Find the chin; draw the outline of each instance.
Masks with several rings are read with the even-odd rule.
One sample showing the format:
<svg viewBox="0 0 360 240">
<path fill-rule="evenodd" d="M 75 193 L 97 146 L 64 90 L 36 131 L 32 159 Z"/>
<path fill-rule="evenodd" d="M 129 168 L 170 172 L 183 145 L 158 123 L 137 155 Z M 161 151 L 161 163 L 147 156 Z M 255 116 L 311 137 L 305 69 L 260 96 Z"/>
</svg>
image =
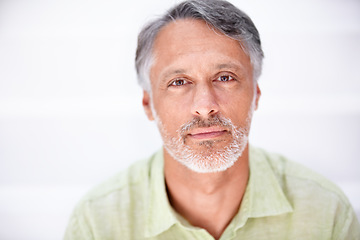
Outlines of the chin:
<svg viewBox="0 0 360 240">
<path fill-rule="evenodd" d="M 215 145 L 214 141 L 203 141 L 201 144 L 194 148 L 184 144 L 166 144 L 165 147 L 168 152 L 172 157 L 174 159 L 189 169 L 195 172 L 202 173 L 208 173 L 221 172 L 226 170 L 233 166 L 236 161 L 241 157 L 247 145 L 247 137 L 243 137 L 240 141 L 234 141 L 224 147 L 214 146 Z"/>
</svg>

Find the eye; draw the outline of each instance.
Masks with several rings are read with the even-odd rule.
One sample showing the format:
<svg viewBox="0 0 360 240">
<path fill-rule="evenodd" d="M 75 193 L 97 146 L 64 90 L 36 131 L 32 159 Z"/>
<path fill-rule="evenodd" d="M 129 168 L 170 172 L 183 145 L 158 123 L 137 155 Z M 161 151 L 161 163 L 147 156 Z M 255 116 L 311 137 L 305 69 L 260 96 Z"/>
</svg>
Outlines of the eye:
<svg viewBox="0 0 360 240">
<path fill-rule="evenodd" d="M 234 80 L 234 78 L 232 76 L 228 75 L 222 75 L 218 77 L 217 80 L 222 82 L 226 82 Z"/>
<path fill-rule="evenodd" d="M 175 79 L 175 80 L 171 82 L 169 86 L 180 86 L 184 85 L 188 83 L 189 82 L 184 79 Z"/>
</svg>

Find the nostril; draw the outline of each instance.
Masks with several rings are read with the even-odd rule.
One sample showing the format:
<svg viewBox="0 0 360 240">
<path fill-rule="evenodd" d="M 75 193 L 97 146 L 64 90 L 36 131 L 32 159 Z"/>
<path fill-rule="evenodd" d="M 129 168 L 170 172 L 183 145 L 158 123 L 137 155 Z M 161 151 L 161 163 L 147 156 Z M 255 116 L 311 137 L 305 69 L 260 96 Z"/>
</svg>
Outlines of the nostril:
<svg viewBox="0 0 360 240">
<path fill-rule="evenodd" d="M 206 110 L 202 111 L 198 111 L 200 110 L 195 111 L 195 114 L 200 115 L 205 115 L 203 116 L 207 115 L 211 115 L 216 113 L 216 110 L 212 109 L 209 111 L 204 111 Z"/>
</svg>

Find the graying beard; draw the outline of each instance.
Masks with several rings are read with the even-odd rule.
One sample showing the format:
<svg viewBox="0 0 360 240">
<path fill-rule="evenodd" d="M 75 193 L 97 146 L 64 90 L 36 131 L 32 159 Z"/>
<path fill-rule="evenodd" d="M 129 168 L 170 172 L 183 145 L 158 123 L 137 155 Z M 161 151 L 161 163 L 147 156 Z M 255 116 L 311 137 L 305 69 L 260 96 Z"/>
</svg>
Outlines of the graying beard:
<svg viewBox="0 0 360 240">
<path fill-rule="evenodd" d="M 245 127 L 240 128 L 236 128 L 230 119 L 216 117 L 204 124 L 204 122 L 198 119 L 194 119 L 190 122 L 183 125 L 178 132 L 179 138 L 170 137 L 163 125 L 154 108 L 151 101 L 151 108 L 162 136 L 165 148 L 172 157 L 180 163 L 193 171 L 201 173 L 207 173 L 224 171 L 232 166 L 242 155 L 247 145 L 252 116 L 255 108 L 256 100 L 256 96 L 255 94 L 245 122 Z M 208 152 L 201 152 L 197 154 L 190 147 L 185 144 L 184 132 L 191 130 L 193 128 L 201 126 L 209 126 L 210 122 L 223 126 L 227 127 L 234 138 L 230 145 L 223 148 L 223 149 L 212 152 L 211 151 L 215 141 L 205 141 L 201 143 L 207 147 Z"/>
<path fill-rule="evenodd" d="M 206 150 L 197 153 L 192 149 L 184 144 L 180 133 L 179 139 L 172 138 L 168 138 L 168 135 L 162 127 L 164 138 L 164 146 L 171 156 L 179 162 L 190 169 L 196 172 L 205 173 L 223 171 L 227 169 L 233 165 L 242 154 L 246 146 L 247 142 L 248 129 L 244 128 L 236 129 L 229 119 L 225 119 L 226 125 L 231 125 L 232 130 L 232 134 L 234 137 L 234 139 L 229 146 L 224 147 L 223 149 L 211 152 L 211 150 L 216 141 L 204 141 L 200 143 L 206 146 Z M 162 125 L 161 122 L 158 122 L 160 126 Z"/>
</svg>

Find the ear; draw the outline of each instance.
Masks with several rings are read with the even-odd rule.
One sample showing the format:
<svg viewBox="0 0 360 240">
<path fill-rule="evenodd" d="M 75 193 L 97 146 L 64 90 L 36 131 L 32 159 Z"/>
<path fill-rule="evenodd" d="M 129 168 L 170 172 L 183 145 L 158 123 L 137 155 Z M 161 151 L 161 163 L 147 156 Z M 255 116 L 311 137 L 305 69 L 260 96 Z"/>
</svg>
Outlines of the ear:
<svg viewBox="0 0 360 240">
<path fill-rule="evenodd" d="M 258 103 L 261 95 L 261 91 L 258 84 L 256 86 L 256 91 L 255 92 L 256 96 L 255 105 L 255 110 L 259 109 L 258 108 Z"/>
<path fill-rule="evenodd" d="M 150 94 L 146 91 L 144 89 L 143 93 L 143 97 L 142 104 L 144 108 L 145 113 L 150 121 L 154 120 L 154 119 L 151 106 L 151 99 Z"/>
</svg>

